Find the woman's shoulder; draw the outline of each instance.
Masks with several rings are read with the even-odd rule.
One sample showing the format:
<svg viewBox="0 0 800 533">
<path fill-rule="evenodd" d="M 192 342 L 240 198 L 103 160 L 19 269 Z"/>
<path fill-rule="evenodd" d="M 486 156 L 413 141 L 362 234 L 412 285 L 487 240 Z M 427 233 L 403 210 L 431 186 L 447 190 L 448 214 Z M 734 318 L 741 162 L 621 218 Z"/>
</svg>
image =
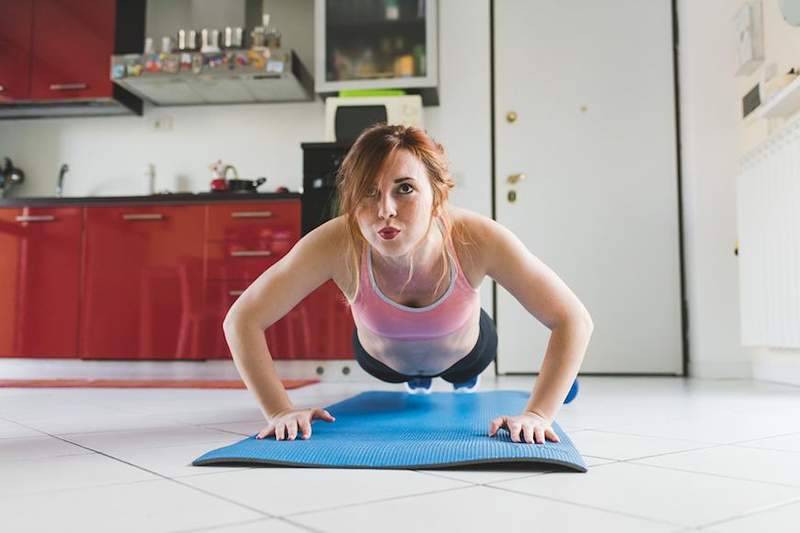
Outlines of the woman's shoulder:
<svg viewBox="0 0 800 533">
<path fill-rule="evenodd" d="M 456 254 L 467 278 L 473 287 L 479 287 L 486 273 L 486 237 L 488 224 L 492 224 L 493 220 L 483 215 L 467 209 L 451 206 L 449 211 L 453 227 L 452 239 Z"/>
<path fill-rule="evenodd" d="M 349 248 L 350 244 L 349 229 L 346 215 L 340 215 L 320 225 L 318 229 L 322 229 L 323 233 L 322 236 L 326 243 L 326 247 L 329 251 L 327 258 L 333 271 L 332 279 L 348 298 L 352 298 L 353 289 L 355 285 L 355 278 L 351 270 L 348 268 L 347 263 L 349 256 L 345 251 Z"/>
</svg>

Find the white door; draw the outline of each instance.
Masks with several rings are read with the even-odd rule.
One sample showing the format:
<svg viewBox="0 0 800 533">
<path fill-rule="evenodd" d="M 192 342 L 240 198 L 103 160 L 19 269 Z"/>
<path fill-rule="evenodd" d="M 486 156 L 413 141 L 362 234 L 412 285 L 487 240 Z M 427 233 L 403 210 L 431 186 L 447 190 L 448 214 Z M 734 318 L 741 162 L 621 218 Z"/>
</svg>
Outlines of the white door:
<svg viewBox="0 0 800 533">
<path fill-rule="evenodd" d="M 683 372 L 676 132 L 670 0 L 502 0 L 494 2 L 494 25 L 496 165 L 495 169 L 496 219 L 520 237 L 529 249 L 566 282 L 590 311 L 596 328 L 581 371 L 592 373 L 679 373 Z M 501 374 L 538 372 L 551 333 L 498 284 L 496 317 L 499 337 L 498 370 Z M 509 176 L 522 173 L 527 177 L 510 185 Z M 509 120 L 509 112 L 517 113 L 516 121 Z"/>
</svg>

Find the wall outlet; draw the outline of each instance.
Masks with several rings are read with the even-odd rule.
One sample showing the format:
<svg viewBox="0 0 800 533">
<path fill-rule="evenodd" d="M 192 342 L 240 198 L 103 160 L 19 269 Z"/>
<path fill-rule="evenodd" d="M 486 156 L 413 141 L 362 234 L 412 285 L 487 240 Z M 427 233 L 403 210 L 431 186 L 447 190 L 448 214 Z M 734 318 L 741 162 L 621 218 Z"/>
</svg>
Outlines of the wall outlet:
<svg viewBox="0 0 800 533">
<path fill-rule="evenodd" d="M 154 131 L 171 131 L 173 128 L 173 117 L 169 116 L 161 116 L 151 119 L 151 126 Z"/>
</svg>

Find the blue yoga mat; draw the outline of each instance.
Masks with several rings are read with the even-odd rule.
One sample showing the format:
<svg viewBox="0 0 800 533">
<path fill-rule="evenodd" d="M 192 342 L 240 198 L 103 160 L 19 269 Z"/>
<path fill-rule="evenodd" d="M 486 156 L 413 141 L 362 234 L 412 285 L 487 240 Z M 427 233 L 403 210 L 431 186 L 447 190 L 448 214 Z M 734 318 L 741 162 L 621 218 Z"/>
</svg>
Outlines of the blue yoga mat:
<svg viewBox="0 0 800 533">
<path fill-rule="evenodd" d="M 560 465 L 582 472 L 588 471 L 583 459 L 563 430 L 554 422 L 553 427 L 560 439 L 559 443 L 532 444 L 512 442 L 507 430 L 500 430 L 495 437 L 488 437 L 489 424 L 498 415 L 518 415 L 525 407 L 529 394 L 521 391 L 491 391 L 468 394 L 437 392 L 426 395 L 413 395 L 402 392 L 371 391 L 362 393 L 326 408 L 337 419 L 333 424 L 315 420 L 309 440 L 277 441 L 272 436 L 260 441 L 253 435 L 234 444 L 209 451 L 192 462 L 195 466 L 237 463 L 294 466 L 347 468 L 429 468 L 484 464 L 527 463 L 543 463 Z"/>
</svg>

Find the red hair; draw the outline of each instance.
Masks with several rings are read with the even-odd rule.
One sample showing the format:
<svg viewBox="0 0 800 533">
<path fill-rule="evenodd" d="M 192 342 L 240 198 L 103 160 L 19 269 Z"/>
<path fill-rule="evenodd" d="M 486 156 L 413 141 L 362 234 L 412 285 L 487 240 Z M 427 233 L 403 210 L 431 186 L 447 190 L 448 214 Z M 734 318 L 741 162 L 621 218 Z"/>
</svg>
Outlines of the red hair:
<svg viewBox="0 0 800 533">
<path fill-rule="evenodd" d="M 435 294 L 448 272 L 447 245 L 452 245 L 454 229 L 452 217 L 448 208 L 449 191 L 455 184 L 449 172 L 443 147 L 429 136 L 423 129 L 408 126 L 377 124 L 364 130 L 356 140 L 343 161 L 337 176 L 338 210 L 340 214 L 345 216 L 348 230 L 347 268 L 355 282 L 353 293 L 354 297 L 358 293 L 360 256 L 368 243 L 360 230 L 356 217 L 356 213 L 361 203 L 369 194 L 386 163 L 400 150 L 405 150 L 419 160 L 425 168 L 433 193 L 432 209 L 425 236 L 430 231 L 434 218 L 438 218 L 442 224 L 445 243 L 442 252 L 444 268 L 434 291 Z M 401 294 L 414 275 L 413 252 L 412 261 L 408 279 L 401 289 Z"/>
</svg>

